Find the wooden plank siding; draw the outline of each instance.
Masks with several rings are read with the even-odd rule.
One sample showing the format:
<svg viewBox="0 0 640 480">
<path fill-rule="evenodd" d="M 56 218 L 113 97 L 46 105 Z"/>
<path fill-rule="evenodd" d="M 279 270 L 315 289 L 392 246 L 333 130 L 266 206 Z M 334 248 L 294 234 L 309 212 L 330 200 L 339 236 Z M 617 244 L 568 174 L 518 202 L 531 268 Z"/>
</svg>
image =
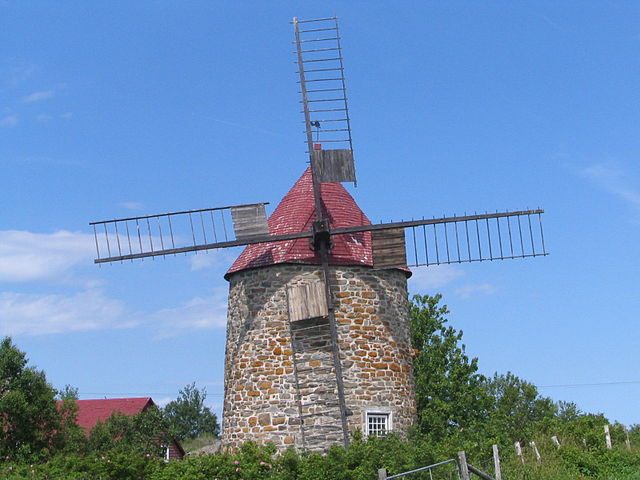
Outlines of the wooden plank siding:
<svg viewBox="0 0 640 480">
<path fill-rule="evenodd" d="M 318 175 L 318 179 L 320 183 L 356 182 L 354 161 L 352 151 L 348 149 L 337 149 L 335 150 L 314 150 L 314 161 L 316 170 Z"/>
<path fill-rule="evenodd" d="M 405 235 L 403 227 L 398 229 L 380 230 L 372 230 L 373 258 L 373 266 L 378 269 L 391 268 L 399 268 L 406 267 L 406 258 Z"/>
<path fill-rule="evenodd" d="M 245 206 L 231 207 L 231 211 L 236 239 L 240 240 L 258 235 L 263 235 L 269 233 L 266 216 L 265 206 L 261 204 L 259 205 L 249 205 Z"/>
</svg>

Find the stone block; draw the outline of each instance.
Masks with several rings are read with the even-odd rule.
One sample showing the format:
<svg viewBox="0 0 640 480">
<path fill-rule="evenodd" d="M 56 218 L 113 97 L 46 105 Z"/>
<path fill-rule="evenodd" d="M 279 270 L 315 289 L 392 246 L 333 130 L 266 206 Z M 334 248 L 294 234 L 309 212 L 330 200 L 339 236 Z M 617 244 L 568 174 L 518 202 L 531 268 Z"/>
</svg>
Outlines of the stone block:
<svg viewBox="0 0 640 480">
<path fill-rule="evenodd" d="M 271 425 L 271 415 L 268 413 L 262 413 L 257 416 L 258 423 L 262 426 L 266 426 Z"/>
</svg>

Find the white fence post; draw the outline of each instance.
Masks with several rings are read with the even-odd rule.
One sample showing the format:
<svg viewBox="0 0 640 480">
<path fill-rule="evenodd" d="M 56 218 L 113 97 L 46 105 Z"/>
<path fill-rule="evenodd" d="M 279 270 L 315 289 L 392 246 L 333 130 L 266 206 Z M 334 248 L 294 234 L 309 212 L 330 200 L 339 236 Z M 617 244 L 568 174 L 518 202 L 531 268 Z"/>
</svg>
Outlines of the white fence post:
<svg viewBox="0 0 640 480">
<path fill-rule="evenodd" d="M 523 465 L 525 463 L 520 442 L 515 442 L 514 447 L 515 445 L 515 450 L 516 454 L 520 459 Z"/>
<path fill-rule="evenodd" d="M 606 445 L 608 449 L 612 449 L 612 445 L 610 432 L 609 425 L 605 425 L 604 428 Z"/>
<path fill-rule="evenodd" d="M 560 448 L 560 443 L 557 437 L 555 435 L 551 437 L 552 442 L 558 447 L 556 448 Z"/>
<path fill-rule="evenodd" d="M 466 458 L 466 455 L 464 451 L 460 451 L 459 453 L 458 451 L 458 464 L 460 476 L 462 480 L 470 480 L 470 475 Z"/>
<path fill-rule="evenodd" d="M 378 470 L 378 480 L 386 480 L 387 478 L 387 471 L 385 468 L 381 468 L 379 469 Z"/>
<path fill-rule="evenodd" d="M 492 445 L 493 454 L 494 468 L 495 476 L 495 480 L 502 480 L 499 453 L 498 446 L 495 444 Z"/>
<path fill-rule="evenodd" d="M 626 436 L 625 443 L 628 451 L 630 452 L 631 450 L 631 444 L 629 436 L 629 433 L 627 429 L 625 427 L 625 432 Z"/>
<path fill-rule="evenodd" d="M 537 463 L 540 464 L 541 462 L 541 457 L 536 445 L 534 441 L 531 441 L 529 444 L 532 448 L 535 454 Z"/>
</svg>

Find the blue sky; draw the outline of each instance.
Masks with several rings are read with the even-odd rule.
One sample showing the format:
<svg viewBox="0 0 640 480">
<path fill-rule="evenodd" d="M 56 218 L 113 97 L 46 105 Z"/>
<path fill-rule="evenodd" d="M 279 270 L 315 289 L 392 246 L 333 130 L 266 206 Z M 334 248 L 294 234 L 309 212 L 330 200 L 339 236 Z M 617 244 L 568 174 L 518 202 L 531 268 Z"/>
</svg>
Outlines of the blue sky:
<svg viewBox="0 0 640 480">
<path fill-rule="evenodd" d="M 159 404 L 176 397 L 179 389 L 191 382 L 208 389 L 210 406 L 221 408 L 227 284 L 222 277 L 239 250 L 95 267 L 90 221 L 224 205 L 269 201 L 271 210 L 307 166 L 299 110 L 290 19 L 340 16 L 359 186 L 347 187 L 372 221 L 542 207 L 549 257 L 418 269 L 409 284 L 413 293 L 443 293 L 453 326 L 463 330 L 468 353 L 478 357 L 482 373 L 511 372 L 540 386 L 541 393 L 628 424 L 640 423 L 635 401 L 640 395 L 638 368 L 640 247 L 639 89 L 640 4 L 633 2 L 277 2 L 165 1 L 111 2 L 0 1 L 0 335 L 10 335 L 55 386 L 75 385 L 83 398 L 151 395 Z"/>
</svg>

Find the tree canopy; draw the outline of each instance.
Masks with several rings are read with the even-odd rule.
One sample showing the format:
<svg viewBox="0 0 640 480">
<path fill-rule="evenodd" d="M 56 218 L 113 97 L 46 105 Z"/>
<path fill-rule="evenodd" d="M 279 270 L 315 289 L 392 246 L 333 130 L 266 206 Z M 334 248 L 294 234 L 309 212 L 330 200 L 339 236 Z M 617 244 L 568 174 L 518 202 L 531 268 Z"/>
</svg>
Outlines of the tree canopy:
<svg viewBox="0 0 640 480">
<path fill-rule="evenodd" d="M 204 388 L 200 390 L 196 388 L 195 382 L 184 387 L 179 393 L 179 397 L 165 406 L 164 410 L 164 414 L 172 429 L 172 433 L 180 440 L 191 439 L 203 434 L 209 434 L 215 436 L 219 435 L 219 426 L 216 415 L 207 407 L 204 404 L 207 394 Z"/>
<path fill-rule="evenodd" d="M 63 419 L 57 407 L 55 390 L 46 380 L 45 373 L 27 365 L 28 361 L 25 354 L 14 345 L 9 337 L 5 337 L 0 344 L 0 456 L 31 458 L 35 456 L 45 456 L 60 447 L 63 439 Z"/>
<path fill-rule="evenodd" d="M 449 313 L 447 306 L 438 304 L 443 296 L 415 295 L 410 305 L 409 314 L 412 344 L 417 353 L 414 359 L 414 368 L 418 417 L 418 427 L 421 432 L 436 437 L 440 437 L 470 428 L 486 418 L 491 401 L 485 386 L 486 378 L 478 372 L 477 358 L 470 359 L 465 352 L 465 347 L 461 342 L 463 333 L 448 325 L 446 317 Z"/>
</svg>

